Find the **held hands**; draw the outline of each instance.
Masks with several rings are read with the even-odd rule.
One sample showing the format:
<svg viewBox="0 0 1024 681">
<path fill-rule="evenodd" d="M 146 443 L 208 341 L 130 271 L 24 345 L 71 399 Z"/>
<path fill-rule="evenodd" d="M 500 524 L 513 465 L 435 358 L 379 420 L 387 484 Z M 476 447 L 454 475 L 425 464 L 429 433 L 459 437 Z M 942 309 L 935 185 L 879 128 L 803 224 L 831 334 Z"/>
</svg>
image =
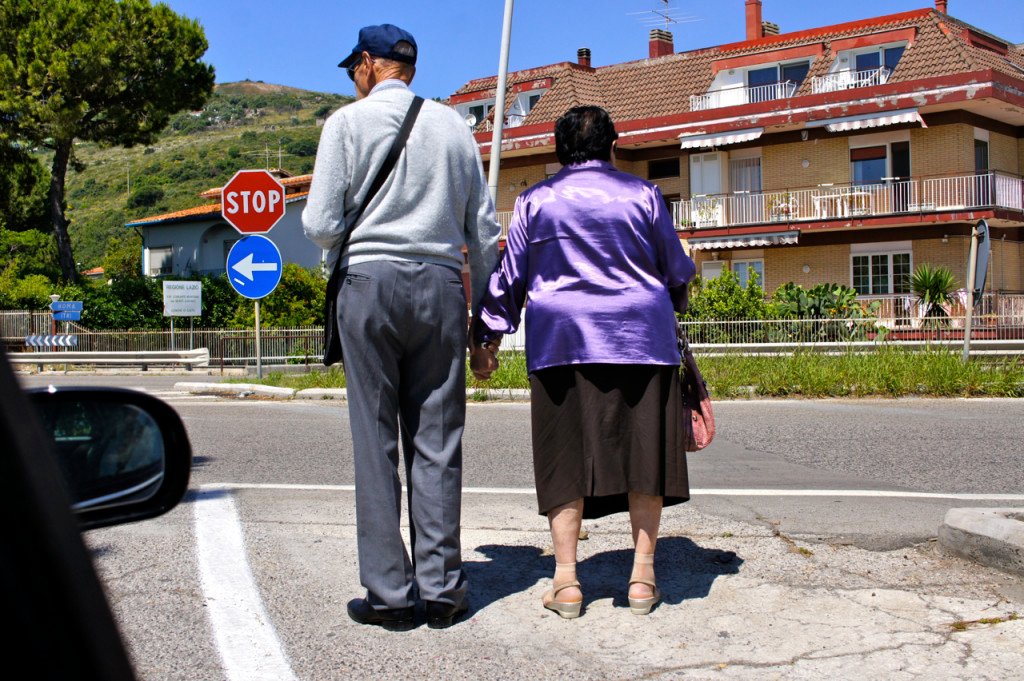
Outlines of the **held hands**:
<svg viewBox="0 0 1024 681">
<path fill-rule="evenodd" d="M 497 354 L 500 345 L 500 341 L 487 341 L 480 345 L 470 342 L 470 368 L 474 376 L 477 380 L 484 381 L 488 380 L 499 365 Z"/>
</svg>

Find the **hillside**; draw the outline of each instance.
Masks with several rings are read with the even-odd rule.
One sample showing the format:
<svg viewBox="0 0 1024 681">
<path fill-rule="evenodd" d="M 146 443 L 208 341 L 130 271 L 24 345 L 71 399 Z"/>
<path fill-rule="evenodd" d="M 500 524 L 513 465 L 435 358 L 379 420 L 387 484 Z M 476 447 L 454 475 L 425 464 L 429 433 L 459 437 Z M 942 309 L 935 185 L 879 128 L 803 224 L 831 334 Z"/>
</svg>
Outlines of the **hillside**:
<svg viewBox="0 0 1024 681">
<path fill-rule="evenodd" d="M 124 224 L 136 218 L 183 209 L 201 202 L 196 194 L 224 183 L 240 168 L 282 168 L 294 174 L 311 173 L 323 120 L 332 111 L 351 101 L 351 97 L 250 81 L 218 85 L 202 111 L 177 113 L 159 139 L 150 147 L 103 148 L 91 143 L 78 143 L 74 151 L 82 169 L 68 174 L 66 193 L 75 256 L 84 270 L 101 264 L 109 238 L 126 234 Z"/>
</svg>

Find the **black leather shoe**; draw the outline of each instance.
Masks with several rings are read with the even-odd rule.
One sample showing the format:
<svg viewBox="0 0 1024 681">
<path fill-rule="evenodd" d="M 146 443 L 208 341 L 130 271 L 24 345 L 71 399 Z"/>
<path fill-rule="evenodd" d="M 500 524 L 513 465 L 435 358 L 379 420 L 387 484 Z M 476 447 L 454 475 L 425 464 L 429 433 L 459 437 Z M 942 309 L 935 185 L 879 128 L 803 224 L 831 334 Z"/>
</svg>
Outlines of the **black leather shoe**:
<svg viewBox="0 0 1024 681">
<path fill-rule="evenodd" d="M 365 598 L 357 598 L 347 603 L 347 612 L 351 619 L 360 624 L 377 625 L 391 631 L 408 631 L 414 628 L 413 614 L 414 607 L 391 609 L 374 609 Z"/>
<path fill-rule="evenodd" d="M 458 622 L 461 618 L 469 609 L 468 603 L 464 602 L 458 606 L 451 604 L 427 601 L 426 606 L 427 627 L 434 629 L 440 629 L 447 628 Z"/>
</svg>

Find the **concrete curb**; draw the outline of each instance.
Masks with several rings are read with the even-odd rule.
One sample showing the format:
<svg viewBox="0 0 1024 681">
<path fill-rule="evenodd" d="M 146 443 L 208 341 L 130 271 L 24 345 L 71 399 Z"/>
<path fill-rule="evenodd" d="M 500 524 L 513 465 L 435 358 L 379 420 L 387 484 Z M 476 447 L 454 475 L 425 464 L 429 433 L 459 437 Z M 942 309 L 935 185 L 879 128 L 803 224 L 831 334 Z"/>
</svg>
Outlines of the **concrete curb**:
<svg viewBox="0 0 1024 681">
<path fill-rule="evenodd" d="M 481 401 L 530 401 L 530 391 L 526 389 L 502 389 L 480 388 L 475 389 L 471 388 L 466 390 L 467 399 L 474 402 Z"/>
<path fill-rule="evenodd" d="M 938 532 L 939 543 L 946 550 L 987 566 L 1024 576 L 1024 508 L 955 508 L 948 511 Z"/>
<path fill-rule="evenodd" d="M 294 397 L 296 392 L 294 389 L 268 386 L 258 384 L 230 383 L 179 382 L 174 384 L 174 389 L 198 395 L 216 395 L 232 397 L 262 397 L 278 399 L 290 399 Z"/>
<path fill-rule="evenodd" d="M 246 397 L 253 396 L 284 399 L 331 400 L 347 400 L 347 389 L 333 389 L 313 388 L 296 391 L 295 389 L 266 386 L 258 384 L 227 383 L 179 382 L 174 384 L 174 389 L 197 395 L 216 395 L 228 397 Z M 495 401 L 529 402 L 530 398 L 530 391 L 526 389 L 493 389 L 489 388 L 475 389 L 466 390 L 467 400 L 474 402 Z"/>
<path fill-rule="evenodd" d="M 347 389 L 333 389 L 311 388 L 298 391 L 294 394 L 296 399 L 325 400 L 347 400 Z"/>
</svg>

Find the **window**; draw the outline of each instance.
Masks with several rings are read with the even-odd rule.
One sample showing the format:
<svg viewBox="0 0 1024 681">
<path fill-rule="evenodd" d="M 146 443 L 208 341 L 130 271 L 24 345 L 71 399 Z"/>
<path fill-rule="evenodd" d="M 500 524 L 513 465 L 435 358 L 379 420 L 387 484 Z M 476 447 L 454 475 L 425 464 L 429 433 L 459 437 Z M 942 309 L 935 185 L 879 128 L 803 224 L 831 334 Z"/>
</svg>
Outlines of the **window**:
<svg viewBox="0 0 1024 681">
<path fill-rule="evenodd" d="M 747 83 L 749 90 L 748 102 L 752 103 L 772 100 L 791 96 L 795 90 L 804 80 L 809 70 L 809 60 L 787 64 L 775 65 L 769 67 L 747 70 Z M 793 84 L 788 87 L 781 85 L 787 83 Z M 779 87 L 770 87 L 777 84 Z"/>
<path fill-rule="evenodd" d="M 911 254 L 907 252 L 856 254 L 851 256 L 852 279 L 853 287 L 859 295 L 909 294 L 911 290 Z"/>
<path fill-rule="evenodd" d="M 757 282 L 763 289 L 764 285 L 764 263 L 762 259 L 734 260 L 732 263 L 732 270 L 736 275 L 741 287 L 745 288 L 749 285 L 756 274 Z"/>
<path fill-rule="evenodd" d="M 230 250 L 239 239 L 226 239 L 223 243 L 223 255 L 225 263 L 226 263 Z"/>
<path fill-rule="evenodd" d="M 680 159 L 677 157 L 673 158 L 653 160 L 648 162 L 648 179 L 657 179 L 673 177 L 679 177 L 680 173 Z"/>
<path fill-rule="evenodd" d="M 854 184 L 862 185 L 881 184 L 883 178 L 888 176 L 887 167 L 888 150 L 886 145 L 855 148 L 850 150 L 852 180 Z"/>
<path fill-rule="evenodd" d="M 718 277 L 722 274 L 724 263 L 724 261 L 716 261 L 706 261 L 702 263 L 701 270 L 701 274 L 704 279 L 713 279 Z"/>
<path fill-rule="evenodd" d="M 805 79 L 809 71 L 809 62 L 805 61 L 791 64 L 785 64 L 780 67 L 781 75 L 780 81 L 784 82 L 788 81 L 793 83 L 798 87 Z"/>
<path fill-rule="evenodd" d="M 173 259 L 171 246 L 149 248 L 149 276 L 155 276 L 164 275 L 172 273 L 172 265 Z"/>
<path fill-rule="evenodd" d="M 494 100 L 486 100 L 455 106 L 458 113 L 465 118 L 472 115 L 475 119 L 474 126 L 484 121 L 490 113 L 494 105 Z"/>
<path fill-rule="evenodd" d="M 525 119 L 537 104 L 544 93 L 544 90 L 521 93 L 518 95 L 510 108 L 506 121 L 507 127 L 516 127 L 523 124 Z"/>
<path fill-rule="evenodd" d="M 861 79 L 869 78 L 870 72 L 875 72 L 884 67 L 885 71 L 878 83 L 872 82 L 870 84 L 884 83 L 897 65 L 905 49 L 904 45 L 874 49 L 868 52 L 863 52 L 855 55 L 855 68 Z"/>
<path fill-rule="evenodd" d="M 492 107 L 490 104 L 482 104 L 480 105 L 475 105 L 468 108 L 468 113 L 476 118 L 478 123 L 486 119 Z"/>
</svg>

